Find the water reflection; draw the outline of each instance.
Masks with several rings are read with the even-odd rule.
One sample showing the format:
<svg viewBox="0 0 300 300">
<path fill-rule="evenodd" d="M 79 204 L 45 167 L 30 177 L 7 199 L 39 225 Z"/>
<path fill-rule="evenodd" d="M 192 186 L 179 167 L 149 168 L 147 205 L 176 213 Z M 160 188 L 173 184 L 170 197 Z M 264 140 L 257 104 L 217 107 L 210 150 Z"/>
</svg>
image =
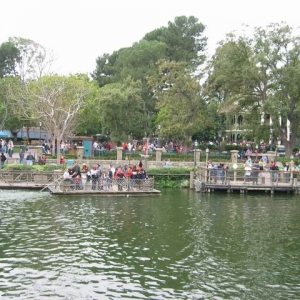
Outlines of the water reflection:
<svg viewBox="0 0 300 300">
<path fill-rule="evenodd" d="M 15 297 L 22 299 L 213 299 L 296 299 L 300 288 L 299 231 L 300 203 L 297 197 L 273 197 L 257 195 L 197 194 L 189 190 L 165 190 L 162 197 L 122 198 L 75 197 L 67 198 L 52 197 L 45 193 L 10 191 L 1 191 L 0 208 L 1 225 L 0 230 L 0 256 L 1 277 L 0 299 Z"/>
</svg>

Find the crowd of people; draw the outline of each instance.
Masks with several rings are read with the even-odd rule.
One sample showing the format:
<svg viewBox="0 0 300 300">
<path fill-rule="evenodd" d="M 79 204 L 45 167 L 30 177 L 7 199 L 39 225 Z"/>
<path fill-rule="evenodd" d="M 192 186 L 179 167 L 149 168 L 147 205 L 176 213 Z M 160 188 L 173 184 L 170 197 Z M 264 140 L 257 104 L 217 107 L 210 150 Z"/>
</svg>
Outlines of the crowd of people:
<svg viewBox="0 0 300 300">
<path fill-rule="evenodd" d="M 84 188 L 84 184 L 90 184 L 92 190 L 102 190 L 111 191 L 113 187 L 112 186 L 113 179 L 117 179 L 116 180 L 118 191 L 122 191 L 124 187 L 128 190 L 130 190 L 137 185 L 147 178 L 146 172 L 141 161 L 140 161 L 138 165 L 129 166 L 127 165 L 115 167 L 111 164 L 105 171 L 101 164 L 95 164 L 89 169 L 87 165 L 84 163 L 80 169 L 79 162 L 75 163 L 73 167 L 70 167 L 66 169 L 63 175 L 63 180 L 71 182 L 71 188 L 75 190 L 80 190 Z M 86 173 L 86 182 L 84 183 L 82 173 Z M 134 180 L 139 179 L 136 181 Z"/>
</svg>

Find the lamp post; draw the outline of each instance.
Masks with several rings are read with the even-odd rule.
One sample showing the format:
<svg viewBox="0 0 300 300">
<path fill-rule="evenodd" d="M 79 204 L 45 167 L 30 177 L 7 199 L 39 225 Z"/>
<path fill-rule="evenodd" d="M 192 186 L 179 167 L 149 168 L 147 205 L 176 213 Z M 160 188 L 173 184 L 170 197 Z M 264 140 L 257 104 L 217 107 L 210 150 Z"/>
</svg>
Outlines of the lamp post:
<svg viewBox="0 0 300 300">
<path fill-rule="evenodd" d="M 270 151 L 274 150 L 273 149 L 273 128 L 270 128 Z"/>
<path fill-rule="evenodd" d="M 194 166 L 196 166 L 196 150 L 198 146 L 198 143 L 197 138 L 194 142 Z"/>
<path fill-rule="evenodd" d="M 107 135 L 107 141 L 109 141 L 109 137 L 111 132 L 110 129 L 107 129 L 106 133 Z"/>
<path fill-rule="evenodd" d="M 42 123 L 40 120 L 39 125 L 39 144 L 41 144 L 41 129 Z"/>
<path fill-rule="evenodd" d="M 160 135 L 161 125 L 158 125 L 158 140 L 157 145 L 159 149 L 160 147 Z"/>
<path fill-rule="evenodd" d="M 206 151 L 206 167 L 207 169 L 208 157 L 210 151 L 209 148 L 206 148 L 205 153 Z"/>
</svg>

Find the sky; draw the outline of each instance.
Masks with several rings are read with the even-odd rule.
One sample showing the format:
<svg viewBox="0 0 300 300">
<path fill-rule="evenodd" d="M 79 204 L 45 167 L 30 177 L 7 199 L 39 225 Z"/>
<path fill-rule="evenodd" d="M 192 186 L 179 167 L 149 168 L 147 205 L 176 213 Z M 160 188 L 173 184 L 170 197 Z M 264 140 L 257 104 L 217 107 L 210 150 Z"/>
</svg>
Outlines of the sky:
<svg viewBox="0 0 300 300">
<path fill-rule="evenodd" d="M 110 53 L 124 47 L 129 47 L 143 38 L 145 34 L 159 27 L 166 26 L 178 16 L 194 16 L 207 27 L 203 33 L 208 39 L 208 54 L 212 56 L 218 42 L 225 38 L 226 34 L 232 31 L 241 32 L 244 24 L 251 29 L 255 27 L 264 27 L 270 23 L 285 22 L 296 29 L 300 24 L 299 12 L 300 8 L 300 1 L 296 0 L 11 0 L 7 1 L 2 0 L 1 5 L 0 28 L 0 44 L 7 41 L 9 37 L 20 37 L 30 39 L 53 51 L 56 58 L 53 68 L 54 72 L 67 75 L 77 73 L 91 74 L 96 69 L 96 58 L 105 53 Z"/>
</svg>

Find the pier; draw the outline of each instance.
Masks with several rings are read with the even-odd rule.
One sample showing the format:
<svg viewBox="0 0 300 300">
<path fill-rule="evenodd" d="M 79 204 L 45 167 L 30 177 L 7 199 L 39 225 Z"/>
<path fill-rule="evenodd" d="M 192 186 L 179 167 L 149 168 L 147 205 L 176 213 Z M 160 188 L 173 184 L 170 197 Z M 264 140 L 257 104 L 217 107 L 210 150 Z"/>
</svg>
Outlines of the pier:
<svg viewBox="0 0 300 300">
<path fill-rule="evenodd" d="M 274 194 L 276 192 L 281 192 L 299 194 L 300 192 L 300 185 L 298 181 L 297 173 L 268 170 L 262 170 L 251 172 L 250 176 L 245 176 L 245 170 L 239 169 L 220 170 L 218 169 L 208 169 L 204 167 L 199 167 L 196 177 L 194 181 L 194 186 L 197 192 L 203 192 L 208 193 L 216 191 L 224 191 L 229 193 L 234 192 L 245 193 L 254 191 Z"/>
</svg>

